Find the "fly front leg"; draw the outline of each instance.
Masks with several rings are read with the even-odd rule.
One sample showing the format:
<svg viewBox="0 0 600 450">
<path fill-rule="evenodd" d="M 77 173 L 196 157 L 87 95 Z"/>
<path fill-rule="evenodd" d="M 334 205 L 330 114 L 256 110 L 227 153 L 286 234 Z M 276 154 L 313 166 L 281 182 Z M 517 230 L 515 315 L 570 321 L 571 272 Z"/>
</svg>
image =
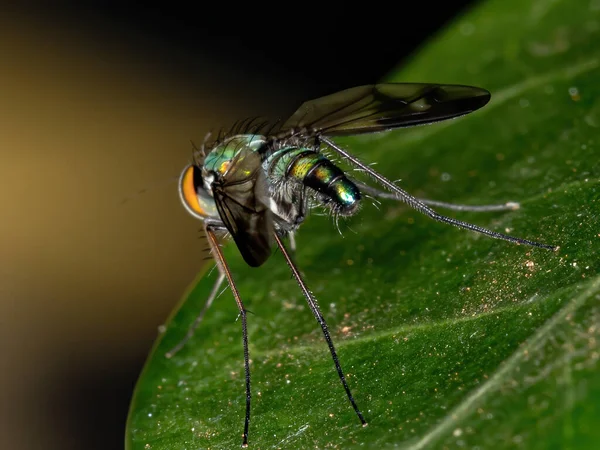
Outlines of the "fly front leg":
<svg viewBox="0 0 600 450">
<path fill-rule="evenodd" d="M 241 318 L 243 343 L 246 398 L 246 408 L 244 426 L 242 447 L 248 447 L 248 435 L 250 418 L 251 396 L 250 374 L 247 325 L 247 311 L 242 301 L 224 256 L 219 246 L 215 231 L 222 231 L 223 228 L 211 225 L 207 225 L 205 229 L 210 247 L 214 257 L 221 271 L 227 279 L 237 305 L 239 310 L 239 317 Z"/>
</svg>

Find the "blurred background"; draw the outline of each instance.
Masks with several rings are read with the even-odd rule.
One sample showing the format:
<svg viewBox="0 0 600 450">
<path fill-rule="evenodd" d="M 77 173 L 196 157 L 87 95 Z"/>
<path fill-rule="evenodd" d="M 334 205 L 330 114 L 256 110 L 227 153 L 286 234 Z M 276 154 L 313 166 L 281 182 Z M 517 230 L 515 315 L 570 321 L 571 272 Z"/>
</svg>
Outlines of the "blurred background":
<svg viewBox="0 0 600 450">
<path fill-rule="evenodd" d="M 234 121 L 251 116 L 283 119 L 303 101 L 356 85 L 375 83 L 407 59 L 436 32 L 473 3 L 459 0 L 442 4 L 423 2 L 395 5 L 392 12 L 371 4 L 347 6 L 342 10 L 318 10 L 305 3 L 284 3 L 279 11 L 259 6 L 204 6 L 198 1 L 194 8 L 171 2 L 158 7 L 82 2 L 51 7 L 32 4 L 0 8 L 0 201 L 4 211 L 0 226 L 0 328 L 3 359 L 0 381 L 2 387 L 0 447 L 7 449 L 122 449 L 127 409 L 138 374 L 161 325 L 202 266 L 201 223 L 189 216 L 178 202 L 175 179 L 192 154 L 190 139 L 200 143 L 207 131 L 231 125 Z"/>
</svg>

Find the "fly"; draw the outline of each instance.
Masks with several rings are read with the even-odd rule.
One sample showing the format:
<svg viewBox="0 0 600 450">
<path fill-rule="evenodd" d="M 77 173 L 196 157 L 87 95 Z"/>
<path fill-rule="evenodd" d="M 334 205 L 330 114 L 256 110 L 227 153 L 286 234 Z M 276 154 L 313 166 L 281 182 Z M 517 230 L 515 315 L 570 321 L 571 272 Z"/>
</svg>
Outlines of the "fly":
<svg viewBox="0 0 600 450">
<path fill-rule="evenodd" d="M 220 239 L 231 236 L 245 262 L 251 267 L 259 267 L 268 259 L 276 246 L 280 250 L 322 331 L 347 398 L 363 426 L 368 425 L 349 388 L 326 323 L 316 299 L 307 286 L 283 241 L 289 238 L 291 249 L 295 248 L 294 235 L 311 209 L 316 206 L 324 207 L 337 216 L 351 216 L 357 212 L 363 194 L 401 201 L 434 220 L 510 242 L 552 250 L 557 247 L 503 234 L 439 214 L 429 206 L 433 206 L 462 211 L 493 211 L 519 208 L 517 203 L 477 206 L 460 205 L 415 198 L 334 142 L 333 137 L 372 133 L 451 119 L 473 112 L 488 103 L 491 94 L 485 89 L 456 85 L 399 83 L 360 86 L 306 102 L 285 122 L 265 131 L 259 126 L 248 126 L 204 145 L 194 154 L 194 161 L 183 170 L 179 182 L 180 197 L 187 211 L 203 222 L 208 242 L 219 272 L 219 276 L 203 309 L 183 340 L 166 355 L 170 357 L 182 348 L 200 322 L 226 278 L 238 307 L 242 326 L 246 403 L 242 447 L 248 446 L 251 399 L 247 323 L 247 313 L 219 244 Z M 390 192 L 382 191 L 355 179 L 328 159 L 323 152 L 325 148 L 341 157 L 357 170 L 370 176 L 376 183 Z"/>
</svg>

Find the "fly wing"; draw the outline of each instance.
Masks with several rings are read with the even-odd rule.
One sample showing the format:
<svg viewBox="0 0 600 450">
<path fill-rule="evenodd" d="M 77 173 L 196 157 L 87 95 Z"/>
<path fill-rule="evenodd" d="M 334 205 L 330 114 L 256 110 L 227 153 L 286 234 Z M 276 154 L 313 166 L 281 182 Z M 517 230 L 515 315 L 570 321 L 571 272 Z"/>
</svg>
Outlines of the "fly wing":
<svg viewBox="0 0 600 450">
<path fill-rule="evenodd" d="M 253 267 L 257 267 L 261 265 L 270 257 L 273 240 L 273 220 L 268 205 L 269 199 L 267 182 L 261 166 L 260 156 L 255 152 L 245 148 L 233 159 L 226 173 L 217 181 L 213 183 L 212 188 L 216 206 L 221 219 L 233 238 L 239 250 L 247 264 Z"/>
<path fill-rule="evenodd" d="M 484 106 L 490 100 L 490 93 L 484 89 L 469 86 L 414 83 L 390 83 L 355 87 L 327 96 L 305 102 L 284 124 L 275 136 L 281 138 L 299 133 L 308 136 L 322 135 L 333 136 L 352 135 L 375 132 L 451 119 L 474 111 Z"/>
</svg>

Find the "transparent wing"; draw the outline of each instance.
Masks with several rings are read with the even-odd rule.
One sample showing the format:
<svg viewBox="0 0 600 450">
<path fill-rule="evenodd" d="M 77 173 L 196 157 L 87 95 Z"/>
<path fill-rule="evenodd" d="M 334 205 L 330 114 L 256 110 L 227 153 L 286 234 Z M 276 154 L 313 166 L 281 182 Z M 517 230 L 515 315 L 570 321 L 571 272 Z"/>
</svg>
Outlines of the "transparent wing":
<svg viewBox="0 0 600 450">
<path fill-rule="evenodd" d="M 299 134 L 306 136 L 326 135 L 331 136 L 354 135 L 430 123 L 453 118 L 472 112 L 484 106 L 490 99 L 490 93 L 484 89 L 469 86 L 414 83 L 390 83 L 355 87 L 327 96 L 305 102 L 281 127 L 274 136 L 278 138 Z"/>
<path fill-rule="evenodd" d="M 242 151 L 233 159 L 227 172 L 218 180 L 213 183 L 212 188 L 216 206 L 221 219 L 233 238 L 239 250 L 247 264 L 254 267 L 260 266 L 270 257 L 273 240 L 273 222 L 268 204 L 268 189 L 265 177 L 261 167 L 260 155 L 248 149 Z"/>
</svg>

